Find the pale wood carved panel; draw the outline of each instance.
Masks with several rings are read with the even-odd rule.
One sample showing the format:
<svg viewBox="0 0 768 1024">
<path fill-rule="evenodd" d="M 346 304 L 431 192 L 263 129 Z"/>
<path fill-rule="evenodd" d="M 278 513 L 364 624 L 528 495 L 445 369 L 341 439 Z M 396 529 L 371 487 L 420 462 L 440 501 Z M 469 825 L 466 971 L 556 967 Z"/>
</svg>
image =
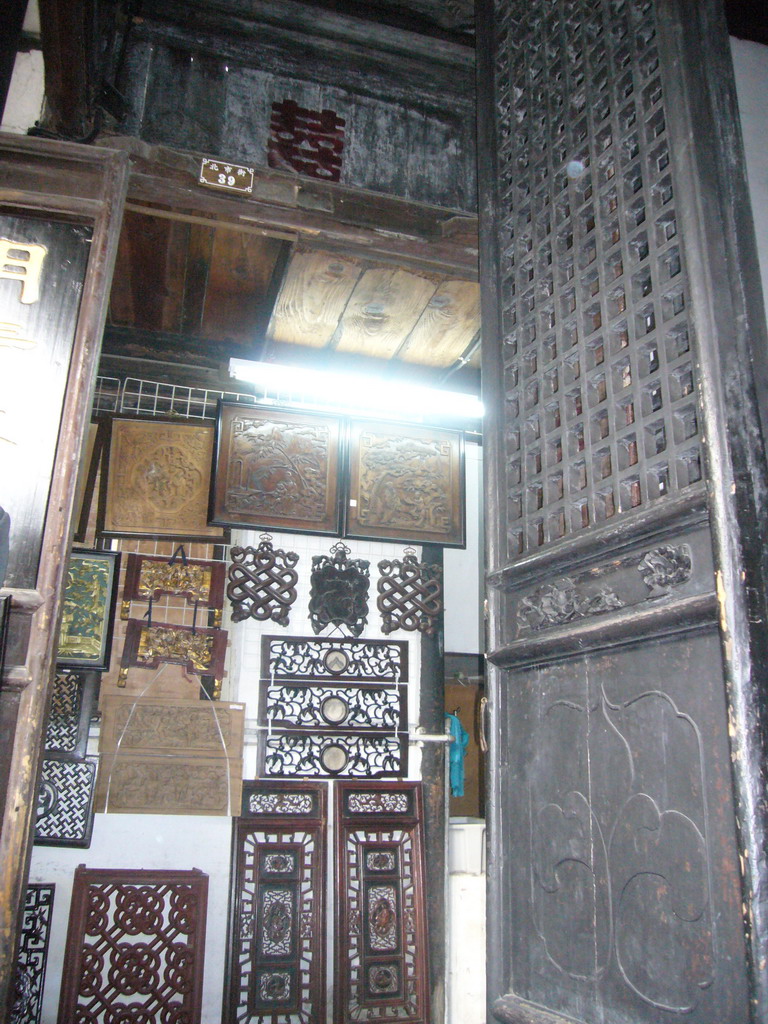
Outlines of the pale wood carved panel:
<svg viewBox="0 0 768 1024">
<path fill-rule="evenodd" d="M 194 700 L 147 699 L 135 700 L 129 697 L 109 696 L 103 699 L 101 741 L 102 767 L 97 794 L 97 805 L 101 810 L 126 813 L 230 814 L 239 804 L 241 787 L 244 723 L 244 705 Z"/>
<path fill-rule="evenodd" d="M 214 425 L 207 423 L 113 418 L 112 423 L 107 488 L 102 520 L 102 530 L 107 534 L 182 538 L 223 539 L 222 528 L 208 525 L 208 501 L 214 439 Z"/>
</svg>

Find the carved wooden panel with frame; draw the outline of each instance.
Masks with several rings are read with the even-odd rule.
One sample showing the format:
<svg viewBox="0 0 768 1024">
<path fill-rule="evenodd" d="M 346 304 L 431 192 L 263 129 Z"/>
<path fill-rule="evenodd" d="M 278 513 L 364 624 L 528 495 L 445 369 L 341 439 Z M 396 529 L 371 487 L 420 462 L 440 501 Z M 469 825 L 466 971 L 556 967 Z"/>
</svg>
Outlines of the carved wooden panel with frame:
<svg viewBox="0 0 768 1024">
<path fill-rule="evenodd" d="M 339 530 L 338 474 L 339 470 L 339 423 L 337 418 L 295 413 L 221 402 L 217 432 L 217 450 L 212 499 L 211 521 L 218 524 L 285 531 L 337 534 Z"/>
<path fill-rule="evenodd" d="M 120 536 L 169 537 L 220 541 L 225 537 L 221 527 L 208 525 L 207 512 L 215 427 L 208 421 L 177 421 L 114 417 L 111 423 L 108 475 L 104 504 L 100 512 L 100 532 Z"/>
<path fill-rule="evenodd" d="M 115 551 L 73 550 L 70 554 L 62 605 L 62 614 L 58 644 L 57 663 L 63 666 L 107 671 L 109 667 L 120 555 Z"/>
<path fill-rule="evenodd" d="M 349 440 L 349 494 L 346 509 L 345 536 L 353 538 L 374 538 L 420 544 L 435 543 L 445 546 L 463 547 L 465 543 L 464 490 L 464 446 L 461 432 L 438 428 L 363 421 L 350 423 Z"/>
</svg>

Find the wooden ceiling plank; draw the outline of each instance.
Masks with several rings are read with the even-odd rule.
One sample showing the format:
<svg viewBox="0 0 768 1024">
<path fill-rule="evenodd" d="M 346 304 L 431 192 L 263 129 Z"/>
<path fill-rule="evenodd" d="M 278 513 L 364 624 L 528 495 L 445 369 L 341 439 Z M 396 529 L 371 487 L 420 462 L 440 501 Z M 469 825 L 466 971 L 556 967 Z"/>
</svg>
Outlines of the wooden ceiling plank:
<svg viewBox="0 0 768 1024">
<path fill-rule="evenodd" d="M 181 332 L 185 334 L 201 334 L 214 236 L 212 228 L 196 224 L 189 224 L 189 246 L 186 258 L 186 270 L 180 321 Z"/>
<path fill-rule="evenodd" d="M 190 225 L 179 222 L 164 221 L 161 228 L 158 232 L 158 236 L 165 239 L 165 246 L 162 251 L 158 246 L 158 252 L 164 260 L 162 271 L 163 286 L 161 298 L 161 322 L 155 326 L 161 330 L 173 332 L 181 332 L 181 317 L 189 239 Z"/>
<path fill-rule="evenodd" d="M 378 267 L 366 270 L 357 284 L 341 317 L 334 347 L 339 353 L 360 353 L 388 360 L 396 353 L 413 329 L 436 290 L 438 280 L 398 269 Z"/>
<path fill-rule="evenodd" d="M 121 326 L 133 326 L 144 330 L 178 332 L 180 328 L 180 317 L 188 238 L 188 225 L 132 213 L 126 213 L 120 240 L 110 300 L 110 318 L 112 323 Z"/>
<path fill-rule="evenodd" d="M 108 323 L 126 326 L 134 323 L 134 315 L 133 262 L 131 252 L 133 233 L 131 226 L 136 215 L 125 211 L 122 228 L 119 239 L 114 272 L 110 294 L 108 314 Z"/>
<path fill-rule="evenodd" d="M 336 330 L 339 319 L 360 276 L 360 261 L 332 253 L 298 251 L 291 261 L 273 311 L 267 332 L 269 341 L 323 348 L 329 344 Z"/>
<path fill-rule="evenodd" d="M 282 243 L 278 240 L 253 234 L 246 234 L 230 227 L 220 226 L 215 232 L 202 328 L 202 336 L 218 339 L 229 338 L 250 348 L 258 341 L 255 336 L 264 320 L 264 304 L 268 297 L 275 264 L 281 252 Z"/>
<path fill-rule="evenodd" d="M 452 280 L 443 282 L 437 290 L 396 357 L 405 361 L 426 365 L 447 367 L 453 365 L 464 353 L 480 329 L 480 300 L 479 285 L 471 281 Z"/>
</svg>

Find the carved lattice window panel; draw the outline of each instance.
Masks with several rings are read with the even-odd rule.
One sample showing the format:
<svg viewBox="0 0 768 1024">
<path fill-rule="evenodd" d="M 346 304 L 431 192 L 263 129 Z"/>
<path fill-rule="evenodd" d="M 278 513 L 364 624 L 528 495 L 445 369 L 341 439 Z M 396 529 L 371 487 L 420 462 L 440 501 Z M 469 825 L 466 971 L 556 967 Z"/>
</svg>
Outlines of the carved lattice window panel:
<svg viewBox="0 0 768 1024">
<path fill-rule="evenodd" d="M 40 1020 L 54 898 L 55 886 L 51 884 L 32 884 L 27 887 L 21 927 L 21 936 L 18 949 L 14 982 L 15 996 L 8 1024 L 36 1024 Z"/>
<path fill-rule="evenodd" d="M 338 867 L 336 915 L 335 992 L 334 1020 L 339 1024 L 370 1020 L 416 1023 L 428 1021 L 428 989 L 421 822 L 421 791 L 418 783 L 370 784 L 338 783 L 337 788 Z"/>
<path fill-rule="evenodd" d="M 224 1021 L 229 1024 L 325 1024 L 325 922 L 324 913 L 326 792 L 324 786 L 270 782 L 252 782 L 245 785 L 243 797 L 243 817 L 235 820 Z"/>
<path fill-rule="evenodd" d="M 407 734 L 361 735 L 339 732 L 324 734 L 280 731 L 265 739 L 263 747 L 263 774 L 270 776 L 293 778 L 393 778 L 407 773 Z"/>
<path fill-rule="evenodd" d="M 497 67 L 501 225 L 501 296 L 506 310 L 502 324 L 505 402 L 510 413 L 504 439 L 507 530 L 510 560 L 678 492 L 701 480 L 702 468 L 686 272 L 678 231 L 652 3 L 613 0 L 611 31 L 603 23 L 604 5 L 561 2 L 542 7 L 515 0 L 497 6 L 496 18 L 504 40 Z"/>
<path fill-rule="evenodd" d="M 263 639 L 262 662 L 266 667 L 266 675 L 275 680 L 362 682 L 408 682 L 408 644 L 404 641 L 376 640 L 359 640 L 307 637 L 286 638 L 266 635 Z"/>
<path fill-rule="evenodd" d="M 407 712 L 407 684 L 399 681 L 407 671 L 407 644 L 381 641 L 328 640 L 264 637 L 262 652 L 265 682 L 261 689 L 260 721 L 269 727 L 262 737 L 260 760 L 262 775 L 291 778 L 398 778 L 406 773 L 408 753 Z"/>
<path fill-rule="evenodd" d="M 81 866 L 75 872 L 58 1020 L 88 1024 L 105 1024 L 118 1021 L 170 1021 L 197 1024 L 200 1019 L 208 879 L 200 870 L 182 871 L 90 870 Z"/>
<path fill-rule="evenodd" d="M 35 825 L 34 845 L 51 845 L 89 848 L 93 824 L 95 790 L 99 758 L 89 755 L 81 759 L 54 756 L 43 759 Z"/>
<path fill-rule="evenodd" d="M 60 667 L 54 675 L 50 708 L 46 725 L 45 748 L 48 753 L 66 754 L 72 757 L 81 758 L 86 754 L 89 726 L 98 690 L 100 675 L 94 671 L 78 671 Z"/>
</svg>

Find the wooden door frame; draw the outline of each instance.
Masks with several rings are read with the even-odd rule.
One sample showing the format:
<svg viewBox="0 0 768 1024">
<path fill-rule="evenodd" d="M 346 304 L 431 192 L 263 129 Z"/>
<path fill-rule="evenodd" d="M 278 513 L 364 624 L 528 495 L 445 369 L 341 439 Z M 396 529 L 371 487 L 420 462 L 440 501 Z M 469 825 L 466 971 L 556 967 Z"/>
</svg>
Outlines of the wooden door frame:
<svg viewBox="0 0 768 1024">
<path fill-rule="evenodd" d="M 6 953 L 0 967 L 0 1008 L 8 1007 L 13 1000 L 12 981 L 16 958 L 7 954 L 16 947 L 31 853 L 43 732 L 54 660 L 60 597 L 70 541 L 76 477 L 91 405 L 127 181 L 128 161 L 122 153 L 5 134 L 0 137 L 0 160 L 3 166 L 0 206 L 5 213 L 38 214 L 68 219 L 92 227 L 92 240 L 69 367 L 35 589 L 2 591 L 11 599 L 7 662 L 2 682 L 2 701 L 10 719 L 15 721 L 13 748 L 5 765 L 7 782 L 0 839 L 0 933 Z"/>
<path fill-rule="evenodd" d="M 16 945 L 31 852 L 43 733 L 54 661 L 53 649 L 64 570 L 71 537 L 75 485 L 98 368 L 113 271 L 124 210 L 215 226 L 222 225 L 297 241 L 303 240 L 418 269 L 456 273 L 469 280 L 477 277 L 477 217 L 278 172 L 256 169 L 253 197 L 232 196 L 199 186 L 200 158 L 121 137 L 104 137 L 91 146 L 4 135 L 0 137 L 0 159 L 7 174 L 0 190 L 0 209 L 71 218 L 93 226 L 94 233 L 69 373 L 36 591 L 12 591 L 11 648 L 14 635 L 28 642 L 24 658 L 8 666 L 2 684 L 18 696 L 19 710 L 0 841 L 0 928 L 10 950 Z M 444 886 L 445 804 L 438 796 L 445 784 L 442 749 L 425 758 L 423 774 L 430 777 L 432 796 L 427 795 L 428 887 Z M 437 638 L 423 638 L 421 713 L 426 732 L 442 731 L 442 663 Z M 431 991 L 435 1024 L 443 1021 L 445 901 L 430 900 Z M 13 958 L 6 958 L 0 973 L 0 1007 L 12 1000 Z M 423 688 L 424 673 L 435 679 L 434 693 Z"/>
</svg>

